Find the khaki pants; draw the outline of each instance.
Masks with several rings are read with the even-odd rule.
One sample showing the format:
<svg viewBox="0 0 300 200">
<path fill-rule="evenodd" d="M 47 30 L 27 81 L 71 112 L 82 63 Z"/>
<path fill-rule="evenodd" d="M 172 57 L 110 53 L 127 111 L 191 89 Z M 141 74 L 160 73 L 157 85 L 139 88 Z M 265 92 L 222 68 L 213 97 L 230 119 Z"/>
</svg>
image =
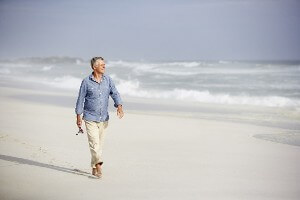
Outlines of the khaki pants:
<svg viewBox="0 0 300 200">
<path fill-rule="evenodd" d="M 103 142 L 105 137 L 105 133 L 104 129 L 106 129 L 108 125 L 108 121 L 102 122 L 97 122 L 84 120 L 85 122 L 88 139 L 90 151 L 91 153 L 91 166 L 92 168 L 96 168 L 96 164 L 100 163 L 102 166 L 103 161 L 102 158 L 102 154 Z"/>
</svg>

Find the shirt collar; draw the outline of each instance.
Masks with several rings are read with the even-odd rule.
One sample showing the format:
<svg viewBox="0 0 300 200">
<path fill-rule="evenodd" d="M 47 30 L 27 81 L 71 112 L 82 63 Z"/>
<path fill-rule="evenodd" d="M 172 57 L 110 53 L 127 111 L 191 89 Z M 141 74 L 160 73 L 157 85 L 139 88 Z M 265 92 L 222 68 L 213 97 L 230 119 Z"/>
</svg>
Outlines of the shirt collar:
<svg viewBox="0 0 300 200">
<path fill-rule="evenodd" d="M 98 83 L 95 79 L 93 75 L 93 74 L 92 72 L 89 76 L 90 79 Z M 102 79 L 101 78 L 100 82 L 104 80 L 105 76 L 105 74 L 103 74 Z"/>
</svg>

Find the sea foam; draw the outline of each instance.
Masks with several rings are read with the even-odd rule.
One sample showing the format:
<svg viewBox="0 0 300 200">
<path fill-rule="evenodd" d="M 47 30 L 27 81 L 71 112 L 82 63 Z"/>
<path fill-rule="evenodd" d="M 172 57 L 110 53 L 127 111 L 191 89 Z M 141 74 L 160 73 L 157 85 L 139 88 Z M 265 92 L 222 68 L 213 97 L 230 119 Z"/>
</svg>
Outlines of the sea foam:
<svg viewBox="0 0 300 200">
<path fill-rule="evenodd" d="M 50 81 L 43 81 L 44 84 L 54 87 L 64 89 L 74 90 L 78 90 L 80 86 L 82 80 L 79 78 L 77 78 L 72 76 L 66 75 L 68 76 L 57 77 Z"/>
<path fill-rule="evenodd" d="M 165 90 L 157 90 L 141 88 L 140 83 L 137 79 L 133 80 L 124 80 L 120 79 L 115 75 L 113 73 L 112 77 L 117 83 L 116 85 L 120 93 L 127 96 L 134 97 L 149 98 L 162 99 L 177 100 L 189 102 L 198 102 L 207 103 L 226 104 L 249 105 L 262 106 L 275 107 L 279 107 L 300 106 L 300 100 L 293 100 L 289 98 L 278 96 L 252 96 L 243 94 L 239 95 L 233 95 L 226 93 L 222 93 L 214 94 L 207 90 L 200 91 L 196 90 L 190 90 L 178 88 L 173 88 L 175 89 L 167 91 Z"/>
<path fill-rule="evenodd" d="M 275 107 L 294 106 L 299 107 L 300 95 L 299 87 L 300 66 L 299 62 L 262 62 L 218 61 L 180 61 L 162 62 L 128 61 L 118 60 L 118 61 L 107 61 L 107 74 L 111 75 L 122 97 L 123 96 L 175 100 L 179 100 L 183 102 L 197 102 L 223 104 L 252 105 L 268 106 Z M 2 77 L 15 78 L 14 80 L 21 80 L 35 82 L 56 88 L 72 90 L 78 90 L 82 79 L 91 73 L 91 69 L 88 61 L 79 58 L 59 57 L 50 57 L 48 58 L 28 58 L 6 61 L 0 61 L 0 73 Z"/>
</svg>

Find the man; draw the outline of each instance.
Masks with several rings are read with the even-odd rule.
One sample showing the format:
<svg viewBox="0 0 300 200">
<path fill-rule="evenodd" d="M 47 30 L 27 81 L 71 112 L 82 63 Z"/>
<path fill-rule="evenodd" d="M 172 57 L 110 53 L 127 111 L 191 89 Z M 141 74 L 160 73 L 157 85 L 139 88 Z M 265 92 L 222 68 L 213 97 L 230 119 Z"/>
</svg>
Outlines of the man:
<svg viewBox="0 0 300 200">
<path fill-rule="evenodd" d="M 109 76 L 105 74 L 105 63 L 103 57 L 95 57 L 91 59 L 91 65 L 93 72 L 87 77 L 82 81 L 80 88 L 75 110 L 77 117 L 77 125 L 81 131 L 82 122 L 81 117 L 82 112 L 83 114 L 83 119 L 85 123 L 91 155 L 91 160 L 92 174 L 100 178 L 102 174 L 101 167 L 103 163 L 102 156 L 102 152 L 103 142 L 105 134 L 104 129 L 107 129 L 109 117 L 108 110 L 109 96 L 111 96 L 114 101 L 114 105 L 117 109 L 117 114 L 120 119 L 124 116 L 122 106 L 122 102 L 119 94 L 112 80 Z"/>
</svg>

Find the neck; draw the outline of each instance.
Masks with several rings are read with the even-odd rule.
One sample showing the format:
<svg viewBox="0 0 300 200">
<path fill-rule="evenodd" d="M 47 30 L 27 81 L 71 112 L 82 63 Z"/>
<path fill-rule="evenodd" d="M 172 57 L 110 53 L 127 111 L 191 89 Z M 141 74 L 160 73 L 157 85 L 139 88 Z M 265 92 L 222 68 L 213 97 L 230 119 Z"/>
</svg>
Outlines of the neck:
<svg viewBox="0 0 300 200">
<path fill-rule="evenodd" d="M 102 78 L 103 74 L 102 73 L 98 73 L 94 71 L 93 74 L 93 75 L 96 81 L 97 79 L 98 83 Z"/>
</svg>

